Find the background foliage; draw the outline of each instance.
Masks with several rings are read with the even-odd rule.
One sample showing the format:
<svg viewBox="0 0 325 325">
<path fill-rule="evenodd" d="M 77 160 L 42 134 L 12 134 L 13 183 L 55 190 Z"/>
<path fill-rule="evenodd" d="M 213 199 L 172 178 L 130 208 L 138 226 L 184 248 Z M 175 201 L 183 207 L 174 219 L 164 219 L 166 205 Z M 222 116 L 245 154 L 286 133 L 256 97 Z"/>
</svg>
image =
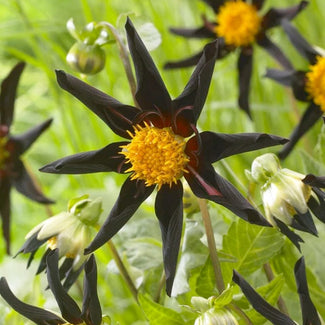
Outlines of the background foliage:
<svg viewBox="0 0 325 325">
<path fill-rule="evenodd" d="M 1 80 L 18 60 L 28 62 L 20 83 L 12 133 L 19 133 L 51 116 L 55 119 L 53 125 L 23 158 L 32 171 L 46 194 L 58 202 L 50 208 L 54 215 L 65 209 L 68 199 L 88 193 L 93 197 L 102 196 L 104 205 L 102 220 L 106 217 L 115 200 L 124 177 L 111 174 L 99 174 L 75 176 L 40 174 L 37 169 L 47 163 L 73 153 L 100 148 L 119 139 L 99 119 L 74 98 L 60 89 L 56 83 L 54 69 L 61 69 L 76 75 L 66 63 L 65 56 L 74 41 L 65 28 L 67 20 L 72 17 L 78 27 L 92 21 L 109 21 L 123 33 L 126 15 L 130 16 L 138 28 L 145 22 L 152 22 L 161 34 L 162 44 L 151 53 L 172 96 L 177 96 L 184 88 L 192 69 L 169 71 L 161 70 L 167 60 L 182 58 L 200 49 L 205 42 L 198 40 L 188 41 L 168 33 L 168 26 L 200 26 L 200 13 L 213 18 L 213 12 L 201 0 L 128 0 L 68 0 L 47 1 L 25 0 L 1 0 L 0 5 L 0 54 Z M 201 217 L 197 213 L 186 220 L 181 254 L 173 294 L 179 298 L 159 297 L 160 305 L 153 303 L 162 274 L 161 240 L 158 224 L 154 217 L 152 201 L 148 200 L 114 239 L 116 245 L 136 284 L 140 286 L 140 307 L 136 304 L 118 271 L 108 248 L 104 247 L 96 252 L 99 269 L 99 289 L 103 311 L 112 318 L 112 324 L 164 324 L 186 324 L 185 320 L 192 322 L 196 316 L 179 305 L 189 305 L 191 296 L 199 295 L 206 297 L 216 294 Z M 210 209 L 217 245 L 221 252 L 223 276 L 229 282 L 234 266 L 274 304 L 281 291 L 293 319 L 300 322 L 299 304 L 293 274 L 293 266 L 300 254 L 274 229 L 265 229 L 240 221 L 224 208 L 211 204 Z M 237 108 L 236 63 L 237 52 L 217 63 L 207 101 L 199 123 L 200 129 L 227 133 L 250 132 L 266 132 L 287 137 L 299 120 L 305 106 L 295 101 L 290 91 L 263 77 L 266 67 L 276 67 L 276 63 L 259 47 L 255 53 L 251 97 L 253 121 Z M 27 257 L 21 255 L 15 259 L 4 255 L 4 242 L 0 240 L 0 275 L 5 275 L 17 295 L 30 303 L 56 310 L 56 304 L 46 290 L 45 276 L 34 277 L 36 262 L 25 272 Z M 302 249 L 306 259 L 311 295 L 320 314 L 325 318 L 325 279 L 323 271 L 325 267 L 322 249 L 325 243 L 325 226 L 316 221 L 320 238 L 304 235 L 305 243 Z M 300 142 L 283 166 L 304 173 L 325 174 L 323 144 L 325 140 L 324 129 L 321 120 Z M 105 45 L 107 60 L 104 71 L 86 79 L 89 83 L 125 103 L 133 103 L 116 44 Z M 28 231 L 48 216 L 49 211 L 14 192 L 13 196 L 12 227 L 13 253 L 20 248 Z M 229 157 L 214 167 L 246 196 L 252 197 L 260 208 L 260 198 L 245 176 L 244 169 L 249 169 L 252 160 L 262 151 Z M 309 6 L 295 20 L 295 25 L 312 44 L 325 47 L 323 24 L 325 17 L 325 5 L 323 0 L 311 0 Z M 279 44 L 298 69 L 307 69 L 307 64 L 290 44 L 280 28 L 271 31 L 272 39 Z M 0 299 L 0 324 L 20 325 L 29 323 L 10 309 Z M 297 0 L 265 0 L 264 11 L 271 6 L 286 6 L 297 4 Z M 261 265 L 269 260 L 277 278 L 268 284 Z M 81 278 L 72 291 L 74 297 L 80 300 Z M 235 297 L 245 309 L 248 304 L 236 288 Z M 250 311 L 254 324 L 261 324 L 265 321 Z M 165 312 L 170 307 L 175 313 Z"/>
</svg>

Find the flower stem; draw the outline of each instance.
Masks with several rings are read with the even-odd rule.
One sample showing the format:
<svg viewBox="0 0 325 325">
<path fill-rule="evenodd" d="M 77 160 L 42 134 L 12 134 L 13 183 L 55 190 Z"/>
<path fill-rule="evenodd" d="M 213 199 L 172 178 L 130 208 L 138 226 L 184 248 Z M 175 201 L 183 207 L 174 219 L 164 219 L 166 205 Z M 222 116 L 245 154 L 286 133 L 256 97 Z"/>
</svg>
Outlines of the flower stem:
<svg viewBox="0 0 325 325">
<path fill-rule="evenodd" d="M 273 280 L 274 279 L 274 275 L 270 265 L 269 263 L 265 263 L 263 266 L 264 271 L 269 282 Z M 289 315 L 288 312 L 288 310 L 284 300 L 283 299 L 281 295 L 280 295 L 278 299 L 277 304 L 279 308 L 280 311 L 287 315 Z"/>
<path fill-rule="evenodd" d="M 136 84 L 131 65 L 129 57 L 128 49 L 127 48 L 120 36 L 119 33 L 115 27 L 111 24 L 107 22 L 103 21 L 103 22 L 98 23 L 98 26 L 102 26 L 106 28 L 111 32 L 117 43 L 119 50 L 120 57 L 126 73 L 132 95 L 134 103 L 137 108 L 139 107 L 135 97 L 136 89 Z"/>
<path fill-rule="evenodd" d="M 137 303 L 138 303 L 138 293 L 136 288 L 126 268 L 123 263 L 122 259 L 121 259 L 117 250 L 115 246 L 112 241 L 113 240 L 109 240 L 107 243 L 110 250 L 112 254 L 114 260 L 118 268 L 128 287 Z"/>
<path fill-rule="evenodd" d="M 210 215 L 207 207 L 207 203 L 206 200 L 202 199 L 198 199 L 198 201 L 201 212 L 204 225 L 207 238 L 208 246 L 213 267 L 214 271 L 215 279 L 217 288 L 220 294 L 225 290 L 225 286 L 224 281 L 222 275 L 221 267 L 217 251 L 216 246 Z"/>
</svg>

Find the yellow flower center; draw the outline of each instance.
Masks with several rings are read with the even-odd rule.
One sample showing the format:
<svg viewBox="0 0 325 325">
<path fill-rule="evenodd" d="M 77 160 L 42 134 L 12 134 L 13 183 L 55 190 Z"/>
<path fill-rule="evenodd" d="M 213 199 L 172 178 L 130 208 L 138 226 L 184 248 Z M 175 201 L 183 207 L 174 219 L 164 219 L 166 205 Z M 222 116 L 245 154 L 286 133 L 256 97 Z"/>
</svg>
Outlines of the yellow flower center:
<svg viewBox="0 0 325 325">
<path fill-rule="evenodd" d="M 258 14 L 256 7 L 250 4 L 246 3 L 242 1 L 227 1 L 220 9 L 218 14 L 216 18 L 217 22 L 217 26 L 215 28 L 215 33 L 219 36 L 224 38 L 226 44 L 231 45 L 238 47 L 242 46 L 246 46 L 254 42 L 256 36 L 260 29 L 261 23 L 261 18 Z"/>
<path fill-rule="evenodd" d="M 318 56 L 316 64 L 309 66 L 310 71 L 306 73 L 306 84 L 305 88 L 308 93 L 313 100 L 315 104 L 319 105 L 322 111 L 325 112 L 325 57 Z"/>
<path fill-rule="evenodd" d="M 174 134 L 172 130 L 168 127 L 162 129 L 145 124 L 145 126 L 138 125 L 134 127 L 134 134 L 129 133 L 132 138 L 131 142 L 127 145 L 120 147 L 124 150 L 120 152 L 127 158 L 126 162 L 133 166 L 125 172 L 133 172 L 131 179 L 139 179 L 145 181 L 146 186 L 158 185 L 158 189 L 164 184 L 169 184 L 176 183 L 178 179 L 182 177 L 183 173 L 188 171 L 185 168 L 189 160 L 184 151 L 186 142 L 184 138 Z"/>
<path fill-rule="evenodd" d="M 10 154 L 6 148 L 7 143 L 8 141 L 7 137 L 0 137 L 0 170 L 4 168 L 5 164 L 6 161 Z"/>
</svg>

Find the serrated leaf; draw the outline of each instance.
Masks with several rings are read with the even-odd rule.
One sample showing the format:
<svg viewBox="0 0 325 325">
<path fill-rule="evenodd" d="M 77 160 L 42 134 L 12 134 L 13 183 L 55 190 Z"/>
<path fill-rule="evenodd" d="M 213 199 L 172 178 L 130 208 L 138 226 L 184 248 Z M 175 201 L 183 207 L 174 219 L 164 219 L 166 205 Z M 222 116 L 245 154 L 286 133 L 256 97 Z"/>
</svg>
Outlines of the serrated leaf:
<svg viewBox="0 0 325 325">
<path fill-rule="evenodd" d="M 230 304 L 233 298 L 233 287 L 231 286 L 230 288 L 230 286 L 224 290 L 214 301 L 214 307 L 220 309 L 229 304 Z"/>
<path fill-rule="evenodd" d="M 233 269 L 235 269 L 244 276 L 252 273 L 258 269 L 278 253 L 284 244 L 284 239 L 277 229 L 253 225 L 240 219 L 233 223 L 229 229 L 228 233 L 223 238 L 223 251 L 232 255 L 238 260 L 234 263 L 222 263 L 222 270 L 225 283 L 230 283 L 232 276 Z"/>
<path fill-rule="evenodd" d="M 214 271 L 210 256 L 209 256 L 201 270 L 196 282 L 196 292 L 197 292 L 199 296 L 206 298 L 216 294 L 215 282 L 215 278 Z"/>
<path fill-rule="evenodd" d="M 150 299 L 148 295 L 138 294 L 138 298 L 140 305 L 150 324 L 151 325 L 162 325 L 160 324 L 169 325 L 183 325 L 185 324 L 181 316 L 175 311 L 169 308 L 167 308 L 159 304 L 154 302 Z"/>
</svg>

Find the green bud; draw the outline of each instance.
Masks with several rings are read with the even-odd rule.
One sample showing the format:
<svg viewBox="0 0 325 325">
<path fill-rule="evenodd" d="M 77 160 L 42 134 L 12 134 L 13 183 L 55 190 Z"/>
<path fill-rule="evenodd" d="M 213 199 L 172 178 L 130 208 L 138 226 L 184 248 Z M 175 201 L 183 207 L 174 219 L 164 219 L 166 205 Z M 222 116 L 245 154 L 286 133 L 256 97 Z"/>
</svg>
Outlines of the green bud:
<svg viewBox="0 0 325 325">
<path fill-rule="evenodd" d="M 90 226 L 94 226 L 98 223 L 99 217 L 102 211 L 102 202 L 101 198 L 96 198 L 98 199 L 92 200 L 87 199 L 85 200 L 79 201 L 71 210 L 71 212 L 74 211 L 75 215 L 85 224 Z"/>
<path fill-rule="evenodd" d="M 267 153 L 258 157 L 253 161 L 251 169 L 251 175 L 254 181 L 258 183 L 263 183 L 265 182 L 277 173 L 277 171 L 281 168 L 279 160 L 276 155 L 271 153 Z"/>
<path fill-rule="evenodd" d="M 236 319 L 228 310 L 224 309 L 219 309 L 211 308 L 205 312 L 200 315 L 195 321 L 194 325 L 238 325 L 238 321 Z"/>
<path fill-rule="evenodd" d="M 98 44 L 91 45 L 81 42 L 77 42 L 72 46 L 67 55 L 66 59 L 69 65 L 75 70 L 81 73 L 86 74 L 95 74 L 99 72 L 104 68 L 105 64 L 106 56 L 104 51 Z"/>
</svg>

